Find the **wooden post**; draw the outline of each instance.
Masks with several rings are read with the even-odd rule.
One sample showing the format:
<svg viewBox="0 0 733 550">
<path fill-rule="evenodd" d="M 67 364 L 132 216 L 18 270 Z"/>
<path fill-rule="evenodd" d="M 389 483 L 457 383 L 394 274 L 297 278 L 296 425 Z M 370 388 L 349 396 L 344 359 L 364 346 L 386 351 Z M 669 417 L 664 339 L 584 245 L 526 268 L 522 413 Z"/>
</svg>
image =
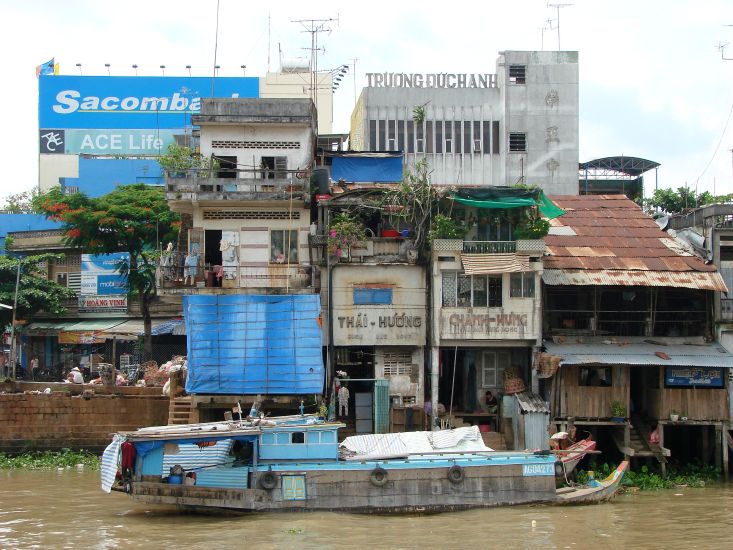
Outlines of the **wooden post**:
<svg viewBox="0 0 733 550">
<path fill-rule="evenodd" d="M 112 366 L 112 378 L 114 381 L 114 386 L 116 386 L 117 377 L 116 360 L 116 336 L 113 336 L 112 345 L 112 356 L 111 360 Z"/>
<path fill-rule="evenodd" d="M 625 422 L 624 425 L 624 446 L 625 450 L 631 449 L 630 448 L 630 422 Z M 631 457 L 628 457 L 630 456 L 625 454 L 624 459 L 627 460 Z"/>
<path fill-rule="evenodd" d="M 729 461 L 728 438 L 728 427 L 724 424 L 722 427 L 722 461 L 723 475 L 725 480 L 728 480 L 729 474 Z"/>
<path fill-rule="evenodd" d="M 725 443 L 725 439 L 723 435 L 722 425 L 715 425 L 715 447 L 713 448 L 721 449 L 722 443 Z M 722 449 L 720 453 L 716 451 L 714 452 L 715 458 L 715 465 L 717 470 L 720 471 L 722 467 Z"/>
<path fill-rule="evenodd" d="M 707 463 L 709 459 L 710 449 L 709 426 L 704 425 L 702 428 L 702 440 L 701 444 L 702 454 L 702 461 Z"/>
<path fill-rule="evenodd" d="M 657 427 L 659 438 L 659 446 L 661 451 L 663 452 L 664 444 L 664 424 L 658 423 Z M 661 464 L 662 475 L 666 477 L 666 462 L 662 461 Z"/>
</svg>

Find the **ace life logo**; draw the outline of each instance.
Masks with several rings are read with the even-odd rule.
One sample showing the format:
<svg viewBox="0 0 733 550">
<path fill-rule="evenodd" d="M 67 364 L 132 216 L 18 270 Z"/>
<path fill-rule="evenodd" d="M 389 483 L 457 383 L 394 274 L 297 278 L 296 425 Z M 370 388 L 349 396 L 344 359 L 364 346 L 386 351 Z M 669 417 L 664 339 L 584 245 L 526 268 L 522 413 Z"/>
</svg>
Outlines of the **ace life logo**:
<svg viewBox="0 0 733 550">
<path fill-rule="evenodd" d="M 41 129 L 39 132 L 39 149 L 41 154 L 65 154 L 65 130 L 61 129 Z"/>
</svg>

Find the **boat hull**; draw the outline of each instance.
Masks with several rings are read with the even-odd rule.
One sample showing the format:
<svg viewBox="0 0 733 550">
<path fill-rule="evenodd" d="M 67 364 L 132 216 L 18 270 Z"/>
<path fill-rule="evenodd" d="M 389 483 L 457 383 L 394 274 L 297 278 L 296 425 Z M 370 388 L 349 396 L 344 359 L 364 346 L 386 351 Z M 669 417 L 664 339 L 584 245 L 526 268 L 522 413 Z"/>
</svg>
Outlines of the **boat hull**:
<svg viewBox="0 0 733 550">
<path fill-rule="evenodd" d="M 341 511 L 379 513 L 396 512 L 414 513 L 452 511 L 473 508 L 551 502 L 556 500 L 554 475 L 527 473 L 540 471 L 521 464 L 461 466 L 459 471 L 449 465 L 431 468 L 390 468 L 390 464 L 382 462 L 374 465 L 361 463 L 348 469 L 319 470 L 297 469 L 278 469 L 272 471 L 272 477 L 266 478 L 272 488 L 233 489 L 178 485 L 159 482 L 133 482 L 131 489 L 132 498 L 140 503 L 172 505 L 195 509 L 222 509 L 248 511 Z M 304 479 L 301 491 L 291 492 L 292 479 Z M 386 479 L 374 480 L 375 469 L 386 471 Z"/>
</svg>

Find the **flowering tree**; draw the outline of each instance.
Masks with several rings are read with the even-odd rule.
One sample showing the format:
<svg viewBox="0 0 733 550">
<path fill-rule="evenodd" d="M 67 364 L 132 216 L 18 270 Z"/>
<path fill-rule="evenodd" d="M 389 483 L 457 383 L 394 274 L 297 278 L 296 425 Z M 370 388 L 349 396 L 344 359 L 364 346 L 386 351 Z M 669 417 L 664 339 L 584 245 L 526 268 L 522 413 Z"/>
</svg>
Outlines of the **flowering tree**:
<svg viewBox="0 0 733 550">
<path fill-rule="evenodd" d="M 63 222 L 62 228 L 65 232 L 67 244 L 80 248 L 86 253 L 103 254 L 118 252 L 127 252 L 130 259 L 121 262 L 117 268 L 126 276 L 130 293 L 139 297 L 145 332 L 145 356 L 150 357 L 152 351 L 150 305 L 156 294 L 155 276 L 157 255 L 156 246 L 159 241 L 175 240 L 180 226 L 179 216 L 170 211 L 162 188 L 139 184 L 119 186 L 111 192 L 99 198 L 91 198 L 82 193 L 64 195 L 58 187 L 39 197 L 36 202 L 40 211 L 49 218 Z"/>
</svg>

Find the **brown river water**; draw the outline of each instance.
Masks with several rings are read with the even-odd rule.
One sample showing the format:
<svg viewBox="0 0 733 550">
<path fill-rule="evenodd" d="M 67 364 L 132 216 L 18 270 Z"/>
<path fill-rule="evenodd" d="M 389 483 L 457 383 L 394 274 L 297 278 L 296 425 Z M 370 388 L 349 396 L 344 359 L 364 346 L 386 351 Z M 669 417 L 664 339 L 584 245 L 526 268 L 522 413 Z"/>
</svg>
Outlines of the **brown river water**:
<svg viewBox="0 0 733 550">
<path fill-rule="evenodd" d="M 0 471 L 0 548 L 90 548 L 95 549 L 138 548 L 235 549 L 239 548 L 268 549 L 403 549 L 554 548 L 584 549 L 641 548 L 733 548 L 733 484 L 698 489 L 680 488 L 676 490 L 619 495 L 612 503 L 579 507 L 535 506 L 508 507 L 429 515 L 363 515 L 332 513 L 256 514 L 221 517 L 180 514 L 173 509 L 154 509 L 135 504 L 128 496 L 120 493 L 105 494 L 99 489 L 99 472 L 68 469 L 55 471 Z"/>
</svg>

